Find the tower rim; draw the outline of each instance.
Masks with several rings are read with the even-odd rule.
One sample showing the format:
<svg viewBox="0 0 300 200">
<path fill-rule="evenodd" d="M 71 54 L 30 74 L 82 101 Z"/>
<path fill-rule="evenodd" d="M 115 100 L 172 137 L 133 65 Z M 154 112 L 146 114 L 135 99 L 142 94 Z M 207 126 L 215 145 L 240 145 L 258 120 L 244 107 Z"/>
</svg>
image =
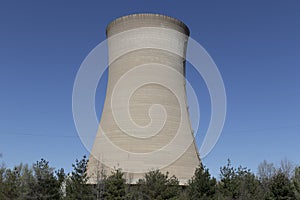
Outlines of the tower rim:
<svg viewBox="0 0 300 200">
<path fill-rule="evenodd" d="M 117 33 L 113 33 L 109 34 L 111 31 L 112 27 L 116 26 L 119 24 L 125 23 L 131 20 L 139 20 L 146 19 L 144 20 L 150 19 L 154 20 L 152 19 L 160 20 L 161 22 L 161 24 L 152 25 L 144 24 L 141 26 L 136 27 L 136 28 L 141 27 L 164 27 L 164 24 L 162 23 L 167 23 L 172 24 L 181 28 L 183 30 L 179 32 L 181 32 L 188 36 L 190 35 L 190 31 L 188 27 L 185 23 L 178 19 L 167 15 L 162 14 L 150 13 L 133 13 L 135 14 L 131 14 L 119 17 L 115 19 L 108 24 L 106 28 L 106 33 L 107 37 L 108 37 Z M 170 27 L 166 27 L 171 29 L 173 29 Z M 180 31 L 174 28 L 172 28 L 178 31 Z"/>
</svg>

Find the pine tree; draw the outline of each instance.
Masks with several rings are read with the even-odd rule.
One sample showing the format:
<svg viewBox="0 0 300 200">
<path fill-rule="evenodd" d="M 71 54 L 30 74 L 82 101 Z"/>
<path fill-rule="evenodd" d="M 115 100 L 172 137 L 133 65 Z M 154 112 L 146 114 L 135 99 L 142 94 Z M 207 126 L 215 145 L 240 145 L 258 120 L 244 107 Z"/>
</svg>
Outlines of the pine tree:
<svg viewBox="0 0 300 200">
<path fill-rule="evenodd" d="M 195 171 L 195 173 L 191 180 L 189 180 L 188 189 L 187 189 L 190 199 L 195 200 L 197 199 L 202 200 L 200 199 L 206 200 L 213 199 L 215 198 L 216 188 L 216 180 L 215 178 L 211 178 L 211 176 L 208 169 L 206 168 L 201 164 Z"/>
<path fill-rule="evenodd" d="M 293 178 L 293 182 L 294 188 L 295 197 L 298 199 L 300 199 L 300 167 L 296 167 Z"/>
<path fill-rule="evenodd" d="M 66 195 L 65 199 L 70 200 L 76 199 L 77 200 L 83 200 L 94 199 L 93 190 L 93 189 L 92 185 L 88 184 L 88 179 L 86 171 L 87 171 L 87 164 L 88 160 L 87 160 L 85 155 L 81 160 L 76 160 L 75 164 L 71 165 L 73 166 L 73 170 L 70 175 L 66 178 Z"/>
<path fill-rule="evenodd" d="M 293 189 L 292 181 L 288 178 L 286 174 L 280 170 L 272 177 L 270 185 L 271 197 L 271 199 L 277 199 L 292 200 L 296 199 Z"/>
<path fill-rule="evenodd" d="M 30 199 L 45 200 L 45 199 L 49 200 L 53 199 L 54 200 L 60 199 L 60 185 L 54 174 L 54 168 L 53 168 L 49 166 L 49 162 L 43 159 L 39 160 L 41 161 L 38 161 L 33 165 L 34 179 L 28 182 L 30 188 L 30 192 L 28 197 L 25 199 L 29 198 Z"/>
<path fill-rule="evenodd" d="M 219 184 L 218 185 L 219 190 L 221 194 L 219 195 L 226 199 L 241 199 L 246 200 L 259 199 L 263 199 L 262 189 L 261 185 L 259 181 L 251 171 L 241 166 L 237 168 L 237 169 L 231 166 L 230 160 L 228 160 L 228 164 L 222 168 L 220 169 L 221 173 L 221 180 Z"/>
<path fill-rule="evenodd" d="M 124 173 L 120 170 L 122 169 L 115 169 L 112 173 L 105 181 L 105 187 L 104 198 L 107 200 L 124 200 L 125 198 L 125 184 Z"/>
<path fill-rule="evenodd" d="M 164 174 L 159 171 L 160 170 L 154 170 L 156 171 L 151 171 L 145 174 L 145 178 L 139 180 L 138 183 L 139 199 L 163 200 L 164 199 L 176 199 L 180 194 L 181 190 L 178 179 L 174 176 L 168 177 L 168 173 Z"/>
</svg>

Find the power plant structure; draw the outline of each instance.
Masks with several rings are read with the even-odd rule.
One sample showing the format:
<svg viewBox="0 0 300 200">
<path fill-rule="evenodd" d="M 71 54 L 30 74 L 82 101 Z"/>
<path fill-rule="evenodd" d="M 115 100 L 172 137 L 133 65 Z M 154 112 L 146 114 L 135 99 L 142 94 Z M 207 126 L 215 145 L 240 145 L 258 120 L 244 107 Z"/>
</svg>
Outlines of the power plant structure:
<svg viewBox="0 0 300 200">
<path fill-rule="evenodd" d="M 201 164 L 189 116 L 186 94 L 185 63 L 187 45 L 190 32 L 187 26 L 182 22 L 174 18 L 158 14 L 132 14 L 115 19 L 107 27 L 106 31 L 108 46 L 108 58 L 109 62 L 107 91 L 99 127 L 92 149 L 88 164 L 87 173 L 91 183 L 96 183 L 104 170 L 108 175 L 116 168 L 121 168 L 125 174 L 127 183 L 134 184 L 149 171 L 159 169 L 161 172 L 176 176 L 181 184 L 185 184 L 194 175 L 195 169 Z"/>
</svg>

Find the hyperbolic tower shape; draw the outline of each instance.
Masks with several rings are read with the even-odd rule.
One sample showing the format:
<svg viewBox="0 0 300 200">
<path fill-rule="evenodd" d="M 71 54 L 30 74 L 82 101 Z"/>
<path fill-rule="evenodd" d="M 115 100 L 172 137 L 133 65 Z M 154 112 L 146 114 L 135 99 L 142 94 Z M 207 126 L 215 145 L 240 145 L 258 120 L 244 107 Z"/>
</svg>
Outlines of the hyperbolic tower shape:
<svg viewBox="0 0 300 200">
<path fill-rule="evenodd" d="M 139 178 L 143 178 L 145 172 L 157 169 L 175 176 L 179 179 L 180 184 L 185 184 L 193 175 L 196 168 L 200 164 L 200 160 L 194 138 L 189 117 L 186 95 L 185 64 L 186 48 L 189 35 L 189 28 L 179 20 L 167 16 L 156 14 L 134 14 L 118 18 L 110 23 L 107 27 L 106 32 L 108 40 L 109 62 L 108 82 L 105 101 L 99 127 L 89 160 L 87 172 L 91 182 L 95 183 L 100 171 L 104 170 L 109 174 L 114 168 L 121 168 L 126 175 L 127 183 L 135 183 Z"/>
</svg>

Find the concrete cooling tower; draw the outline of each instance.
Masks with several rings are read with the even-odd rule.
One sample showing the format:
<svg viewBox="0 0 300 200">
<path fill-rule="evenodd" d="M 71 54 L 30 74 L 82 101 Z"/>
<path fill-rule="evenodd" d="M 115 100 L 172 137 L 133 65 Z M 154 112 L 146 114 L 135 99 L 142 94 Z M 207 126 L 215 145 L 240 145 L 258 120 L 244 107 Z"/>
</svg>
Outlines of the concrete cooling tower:
<svg viewBox="0 0 300 200">
<path fill-rule="evenodd" d="M 133 184 L 139 179 L 144 177 L 145 172 L 157 169 L 164 173 L 169 172 L 169 175 L 175 175 L 179 180 L 181 184 L 185 184 L 193 175 L 196 168 L 200 164 L 200 160 L 194 138 L 189 117 L 186 95 L 185 64 L 185 57 L 189 31 L 188 27 L 179 20 L 167 16 L 156 14 L 135 14 L 117 18 L 108 25 L 106 31 L 108 43 L 109 66 L 107 91 L 99 127 L 90 156 L 87 171 L 91 183 L 96 183 L 100 173 L 104 171 L 109 175 L 114 168 L 121 168 L 125 174 L 127 182 Z"/>
</svg>

